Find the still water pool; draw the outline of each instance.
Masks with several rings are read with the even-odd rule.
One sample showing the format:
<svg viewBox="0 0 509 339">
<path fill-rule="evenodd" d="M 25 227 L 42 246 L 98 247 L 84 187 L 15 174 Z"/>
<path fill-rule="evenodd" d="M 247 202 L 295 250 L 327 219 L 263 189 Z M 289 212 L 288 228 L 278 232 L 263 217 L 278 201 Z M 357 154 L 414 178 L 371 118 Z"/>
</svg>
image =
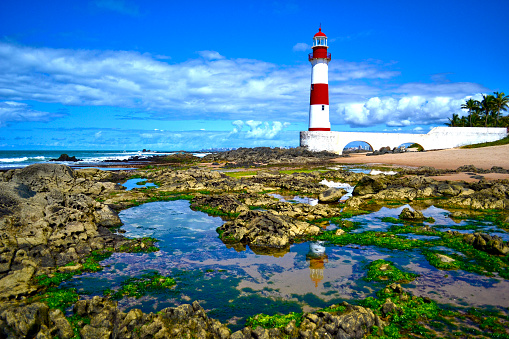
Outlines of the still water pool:
<svg viewBox="0 0 509 339">
<path fill-rule="evenodd" d="M 477 306 L 487 305 L 505 307 L 509 306 L 509 281 L 498 278 L 490 278 L 462 271 L 440 271 L 431 266 L 418 251 L 396 251 L 367 246 L 329 246 L 324 242 L 309 242 L 291 245 L 289 252 L 276 252 L 269 254 L 258 254 L 248 247 L 235 249 L 222 243 L 215 230 L 222 225 L 223 219 L 190 209 L 188 200 L 149 203 L 128 209 L 120 213 L 126 237 L 141 237 L 148 236 L 157 238 L 160 251 L 152 253 L 117 253 L 100 263 L 106 267 L 100 272 L 83 274 L 66 283 L 64 287 L 75 287 L 83 298 L 90 298 L 95 295 L 102 295 L 106 289 L 118 289 L 122 281 L 155 269 L 159 274 L 173 276 L 178 283 L 173 290 L 149 294 L 138 299 L 127 297 L 119 301 L 119 307 L 125 311 L 135 307 L 147 312 L 154 312 L 164 308 L 197 300 L 207 311 L 209 316 L 230 324 L 232 330 L 242 328 L 247 317 L 259 313 L 267 314 L 308 311 L 328 306 L 334 303 L 373 296 L 384 284 L 364 281 L 367 263 L 379 259 L 391 260 L 400 268 L 420 275 L 416 280 L 403 286 L 412 294 L 429 297 L 440 303 Z M 383 208 L 377 212 L 351 218 L 361 224 L 357 232 L 372 230 L 385 230 L 392 224 L 381 221 L 382 217 L 397 217 L 404 206 L 396 208 Z M 447 211 L 432 207 L 423 211 L 425 216 L 435 218 L 438 224 L 444 227 L 464 225 L 466 221 L 458 223 L 447 217 Z M 479 227 L 494 228 L 488 222 Z"/>
</svg>

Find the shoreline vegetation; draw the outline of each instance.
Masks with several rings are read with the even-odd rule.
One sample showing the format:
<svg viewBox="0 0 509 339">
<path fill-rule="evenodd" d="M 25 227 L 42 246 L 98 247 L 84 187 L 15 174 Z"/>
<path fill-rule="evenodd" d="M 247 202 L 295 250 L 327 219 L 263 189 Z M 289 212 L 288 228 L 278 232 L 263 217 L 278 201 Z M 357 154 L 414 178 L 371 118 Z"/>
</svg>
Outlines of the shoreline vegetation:
<svg viewBox="0 0 509 339">
<path fill-rule="evenodd" d="M 332 246 L 369 246 L 400 251 L 420 251 L 431 266 L 444 271 L 460 270 L 501 280 L 509 280 L 509 244 L 498 237 L 483 233 L 463 234 L 453 230 L 444 231 L 418 211 L 428 206 L 444 207 L 454 220 L 473 219 L 490 221 L 501 230 L 509 231 L 509 179 L 485 180 L 482 176 L 472 182 L 435 180 L 437 176 L 460 172 L 509 174 L 509 167 L 477 168 L 464 162 L 454 169 L 438 169 L 431 167 L 390 167 L 395 175 L 372 175 L 339 167 L 337 155 L 324 152 L 314 153 L 298 149 L 287 150 L 258 148 L 212 154 L 200 159 L 184 153 L 165 157 L 163 161 L 151 162 L 136 170 L 105 171 L 89 168 L 75 170 L 61 164 L 39 164 L 0 173 L 0 224 L 2 239 L 0 250 L 0 336 L 11 338 L 35 337 L 42 338 L 316 338 L 442 338 L 448 337 L 509 338 L 509 312 L 507 308 L 481 309 L 440 304 L 436 300 L 408 293 L 404 287 L 419 276 L 413 272 L 406 272 L 391 260 L 376 260 L 366 264 L 364 280 L 378 283 L 377 296 L 330 305 L 312 312 L 280 314 L 259 314 L 248 318 L 244 328 L 233 333 L 227 325 L 209 317 L 197 301 L 147 314 L 135 308 L 126 313 L 118 309 L 118 300 L 127 297 L 137 298 L 151 291 L 173 290 L 179 279 L 153 272 L 127 279 L 119 289 L 105 291 L 104 295 L 82 300 L 75 289 L 61 287 L 62 283 L 83 272 L 102 271 L 101 261 L 117 252 L 158 252 L 157 238 L 128 239 L 122 235 L 119 211 L 153 201 L 189 200 L 192 209 L 223 218 L 225 222 L 216 231 L 225 245 L 240 249 L 250 247 L 256 254 L 287 253 L 291 244 L 306 241 L 325 241 Z M 403 210 L 399 217 L 386 219 L 393 225 L 385 232 L 353 232 L 358 226 L 348 219 L 355 215 L 369 213 L 385 206 L 408 205 L 413 208 Z M 355 185 L 352 197 L 343 202 L 320 203 L 315 206 L 279 201 L 268 193 L 290 194 L 316 198 L 344 192 L 320 184 L 325 180 Z M 117 183 L 137 177 L 157 186 L 127 190 Z M 405 234 L 432 236 L 433 240 L 406 239 Z M 323 227 L 333 223 L 340 227 L 330 232 Z M 379 165 L 362 167 L 367 170 L 387 168 Z"/>
<path fill-rule="evenodd" d="M 492 94 L 482 94 L 482 100 L 475 100 L 471 98 L 461 105 L 461 109 L 467 110 L 467 115 L 460 117 L 455 112 L 446 124 L 447 126 L 454 127 L 509 127 L 509 116 L 502 116 L 502 113 L 507 111 L 509 108 L 509 96 L 502 92 L 495 92 Z"/>
</svg>

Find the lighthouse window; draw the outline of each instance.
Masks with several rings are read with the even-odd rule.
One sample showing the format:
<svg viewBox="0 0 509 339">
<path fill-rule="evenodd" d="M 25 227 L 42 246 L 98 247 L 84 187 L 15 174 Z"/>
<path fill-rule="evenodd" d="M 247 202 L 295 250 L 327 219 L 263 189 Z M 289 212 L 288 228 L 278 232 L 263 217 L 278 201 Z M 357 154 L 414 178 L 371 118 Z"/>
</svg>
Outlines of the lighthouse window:
<svg viewBox="0 0 509 339">
<path fill-rule="evenodd" d="M 322 105 L 322 111 L 324 111 L 324 105 Z"/>
</svg>

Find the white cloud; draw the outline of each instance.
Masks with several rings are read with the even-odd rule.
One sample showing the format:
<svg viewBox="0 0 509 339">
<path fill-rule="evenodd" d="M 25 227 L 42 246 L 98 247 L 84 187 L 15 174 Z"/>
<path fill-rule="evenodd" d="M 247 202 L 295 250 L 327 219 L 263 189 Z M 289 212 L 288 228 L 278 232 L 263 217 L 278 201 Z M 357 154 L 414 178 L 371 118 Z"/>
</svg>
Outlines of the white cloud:
<svg viewBox="0 0 509 339">
<path fill-rule="evenodd" d="M 468 98 L 455 99 L 448 97 L 443 97 L 439 96 L 430 98 L 419 96 L 405 96 L 399 99 L 395 99 L 390 97 L 373 97 L 363 103 L 352 103 L 338 107 L 338 111 L 343 117 L 343 121 L 353 126 L 371 126 L 379 124 L 385 124 L 388 126 L 406 126 L 424 124 L 443 124 L 452 113 L 461 113 L 460 105 Z"/>
<path fill-rule="evenodd" d="M 233 125 L 235 126 L 232 132 L 230 133 L 238 133 L 243 130 L 244 122 L 241 120 L 236 120 L 232 122 L 232 126 Z"/>
<path fill-rule="evenodd" d="M 229 119 L 241 121 L 231 133 L 241 132 L 244 124 L 250 127 L 249 135 L 254 138 L 260 135 L 269 136 L 280 128 L 275 122 L 268 127 L 263 123 L 256 124 L 252 119 L 263 121 L 281 120 L 288 121 L 306 121 L 309 104 L 310 66 L 305 64 L 294 66 L 283 66 L 258 60 L 244 59 L 229 59 L 214 51 L 201 51 L 198 58 L 179 63 L 171 63 L 149 54 L 130 51 L 106 51 L 36 48 L 0 42 L 0 99 L 10 103 L 9 113 L 0 110 L 0 126 L 8 121 L 47 121 L 55 118 L 58 114 L 33 111 L 26 105 L 23 112 L 12 113 L 12 103 L 29 100 L 75 106 L 110 106 L 135 109 L 152 118 L 170 120 L 213 118 Z M 332 123 L 345 123 L 355 126 L 373 126 L 379 124 L 394 126 L 405 126 L 417 123 L 421 124 L 442 123 L 453 112 L 457 112 L 465 97 L 487 90 L 481 85 L 469 83 L 411 83 L 395 86 L 388 82 L 400 73 L 391 69 L 391 65 L 375 60 L 360 62 L 351 62 L 333 59 L 329 68 L 330 103 Z"/>
<path fill-rule="evenodd" d="M 294 51 L 310 51 L 312 47 L 309 44 L 305 43 L 298 43 L 294 45 L 292 49 Z"/>
<path fill-rule="evenodd" d="M 198 54 L 203 58 L 209 60 L 217 60 L 224 59 L 226 58 L 218 53 L 219 52 L 214 51 L 210 51 L 207 50 L 203 51 L 199 51 Z"/>
<path fill-rule="evenodd" d="M 46 122 L 62 116 L 62 114 L 39 111 L 32 109 L 32 107 L 26 103 L 9 101 L 0 102 L 0 127 L 7 125 L 10 122 L 18 122 L 39 121 Z"/>
<path fill-rule="evenodd" d="M 247 132 L 246 137 L 249 138 L 272 139 L 278 135 L 287 125 L 286 123 L 284 124 L 278 121 L 273 121 L 272 123 L 259 121 L 255 121 L 249 120 L 251 121 L 246 121 L 246 125 L 248 125 L 251 129 Z"/>
<path fill-rule="evenodd" d="M 204 57 L 174 64 L 156 59 L 150 55 L 136 52 L 77 50 L 25 47 L 0 42 L 0 100 L 32 100 L 82 106 L 90 105 L 134 108 L 158 114 L 166 119 L 202 118 L 208 114 L 215 117 L 214 112 L 220 112 L 225 119 L 241 116 L 267 118 L 276 112 L 307 110 L 309 83 L 309 68 L 299 66 L 286 68 L 262 61 L 246 59 L 227 59 L 212 51 L 201 52 Z"/>
</svg>

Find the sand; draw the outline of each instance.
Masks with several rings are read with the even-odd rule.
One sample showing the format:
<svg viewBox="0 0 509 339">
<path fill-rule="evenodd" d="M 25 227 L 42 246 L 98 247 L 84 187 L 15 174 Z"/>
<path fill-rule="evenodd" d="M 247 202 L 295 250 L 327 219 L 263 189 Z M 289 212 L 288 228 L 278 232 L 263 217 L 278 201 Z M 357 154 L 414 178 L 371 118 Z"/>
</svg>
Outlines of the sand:
<svg viewBox="0 0 509 339">
<path fill-rule="evenodd" d="M 509 145 L 496 146 L 472 149 L 462 149 L 458 148 L 434 151 L 420 152 L 410 152 L 394 154 L 387 154 L 375 156 L 366 156 L 366 154 L 353 154 L 349 157 L 334 158 L 334 162 L 343 164 L 395 165 L 396 166 L 413 167 L 428 166 L 440 169 L 450 169 L 455 170 L 459 167 L 465 165 L 473 165 L 478 168 L 487 169 L 491 169 L 494 165 L 505 169 L 509 169 Z M 435 179 L 448 180 L 457 180 L 476 181 L 480 179 L 473 174 L 463 173 L 434 177 Z M 491 173 L 482 175 L 486 180 L 509 179 L 509 174 L 504 174 Z"/>
</svg>

